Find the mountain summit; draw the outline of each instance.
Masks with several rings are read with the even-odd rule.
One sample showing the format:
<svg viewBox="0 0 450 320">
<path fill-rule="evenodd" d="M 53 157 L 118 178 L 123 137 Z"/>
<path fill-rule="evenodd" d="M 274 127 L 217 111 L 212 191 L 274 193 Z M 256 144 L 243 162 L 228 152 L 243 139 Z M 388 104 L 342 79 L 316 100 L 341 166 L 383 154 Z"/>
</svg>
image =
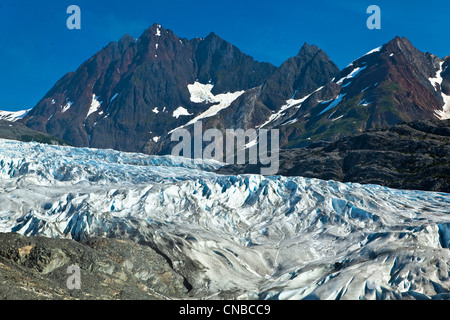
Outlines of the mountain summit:
<svg viewBox="0 0 450 320">
<path fill-rule="evenodd" d="M 450 117 L 449 75 L 446 69 L 450 61 L 447 57 L 444 61 L 429 53 L 423 53 L 416 49 L 408 39 L 397 37 L 388 43 L 369 52 L 351 63 L 345 68 L 329 83 L 314 92 L 300 103 L 287 111 L 270 124 L 271 128 L 283 128 L 285 147 L 303 146 L 311 141 L 323 139 L 335 139 L 342 136 L 358 133 L 368 129 L 377 128 L 394 125 L 400 123 L 428 119 L 445 119 Z"/>
<path fill-rule="evenodd" d="M 436 118 L 445 119 L 450 118 L 450 57 L 441 59 L 429 53 L 423 53 L 416 49 L 408 39 L 398 37 L 354 61 L 341 71 L 317 45 L 304 44 L 296 56 L 288 59 L 279 67 L 256 61 L 214 33 L 210 33 L 206 38 L 183 39 L 158 24 L 154 24 L 137 39 L 125 34 L 118 42 L 112 42 L 81 65 L 78 69 L 63 76 L 39 103 L 20 121 L 31 128 L 63 139 L 74 145 L 155 154 L 170 153 L 170 133 L 181 127 L 192 130 L 192 124 L 201 119 L 204 128 L 281 129 L 281 147 L 286 148 L 304 146 L 315 140 L 328 140 L 374 128 L 393 125 L 402 122 Z"/>
<path fill-rule="evenodd" d="M 210 94 L 215 94 L 247 90 L 255 86 L 261 85 L 276 68 L 271 64 L 257 62 L 234 46 L 212 33 L 204 39 L 195 38 L 189 41 L 179 37 L 155 23 L 136 40 L 127 34 L 117 42 L 112 42 L 80 66 L 76 71 L 65 74 L 29 114 L 22 120 L 26 125 L 37 130 L 61 137 L 76 146 L 86 146 L 100 148 L 110 148 L 127 151 L 141 151 L 146 141 L 156 142 L 162 135 L 179 126 L 208 109 L 209 105 L 205 103 L 195 103 L 188 86 L 197 83 L 202 83 L 213 88 Z"/>
</svg>

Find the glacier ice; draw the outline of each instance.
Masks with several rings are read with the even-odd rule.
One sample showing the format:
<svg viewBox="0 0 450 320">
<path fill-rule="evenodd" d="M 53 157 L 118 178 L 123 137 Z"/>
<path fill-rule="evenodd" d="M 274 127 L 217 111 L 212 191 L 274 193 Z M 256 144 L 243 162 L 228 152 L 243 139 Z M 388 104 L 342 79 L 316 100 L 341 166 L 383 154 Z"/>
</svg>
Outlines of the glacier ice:
<svg viewBox="0 0 450 320">
<path fill-rule="evenodd" d="M 185 276 L 193 288 L 190 294 L 195 298 L 286 299 L 349 299 L 450 298 L 450 252 L 449 248 L 450 194 L 392 189 L 375 185 L 364 185 L 295 177 L 249 175 L 229 176 L 214 173 L 222 164 L 213 160 L 203 161 L 167 156 L 153 156 L 105 150 L 56 146 L 0 140 L 0 232 L 16 232 L 31 236 L 42 235 L 47 237 L 80 239 L 91 236 L 126 238 L 158 248 L 171 262 L 174 269 Z"/>
</svg>

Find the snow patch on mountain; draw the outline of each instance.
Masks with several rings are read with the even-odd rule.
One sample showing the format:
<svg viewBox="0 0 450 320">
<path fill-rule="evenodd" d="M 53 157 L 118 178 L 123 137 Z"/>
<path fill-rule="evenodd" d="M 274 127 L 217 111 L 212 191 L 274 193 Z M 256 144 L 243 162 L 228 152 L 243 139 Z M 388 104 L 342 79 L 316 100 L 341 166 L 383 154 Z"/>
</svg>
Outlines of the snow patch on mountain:
<svg viewBox="0 0 450 320">
<path fill-rule="evenodd" d="M 430 77 L 429 80 L 432 85 L 435 89 L 436 90 L 440 92 L 444 103 L 442 110 L 436 110 L 435 112 L 437 117 L 442 120 L 449 119 L 450 119 L 450 95 L 447 95 L 442 92 L 442 83 L 443 81 L 442 74 L 445 70 L 441 69 L 444 63 L 444 61 L 443 61 L 439 63 L 439 68 L 437 71 L 435 76 L 434 77 Z"/>
<path fill-rule="evenodd" d="M 342 85 L 345 87 L 349 85 L 351 83 L 348 83 L 344 85 L 343 84 L 344 81 L 347 80 L 354 78 L 361 72 L 368 67 L 366 66 L 362 67 L 358 67 L 352 70 L 347 76 L 343 77 L 336 82 L 337 84 Z"/>
<path fill-rule="evenodd" d="M 73 104 L 73 102 L 69 101 L 63 106 L 60 107 L 62 108 L 61 112 L 64 113 L 70 109 Z"/>
<path fill-rule="evenodd" d="M 120 93 L 117 93 L 115 94 L 114 95 L 110 100 L 110 103 L 116 99 L 119 94 Z"/>
<path fill-rule="evenodd" d="M 100 107 L 103 102 L 98 100 L 99 97 L 94 94 L 92 96 L 92 100 L 90 108 L 86 116 L 86 119 L 92 114 L 96 112 L 100 109 Z"/>
<path fill-rule="evenodd" d="M 381 50 L 383 46 L 378 46 L 380 47 L 375 48 L 368 52 L 364 55 L 363 54 L 363 58 L 365 56 L 367 56 L 377 52 L 381 51 Z"/>
<path fill-rule="evenodd" d="M 188 85 L 188 89 L 190 93 L 190 100 L 195 103 L 212 103 L 216 100 L 214 96 L 211 92 L 214 86 L 211 84 L 202 84 L 198 82 L 193 83 L 195 84 L 190 84 Z"/>
<path fill-rule="evenodd" d="M 175 110 L 174 109 L 173 116 L 174 117 L 178 119 L 181 116 L 188 116 L 193 115 L 189 113 L 188 110 L 181 106 L 179 107 Z"/>
<path fill-rule="evenodd" d="M 339 96 L 334 99 L 326 108 L 322 110 L 319 114 L 320 115 L 334 108 L 341 103 L 342 99 L 346 96 L 345 92 L 344 94 L 339 94 Z"/>
<path fill-rule="evenodd" d="M 212 103 L 214 104 L 204 112 L 195 117 L 184 125 L 170 131 L 169 134 L 179 129 L 190 125 L 205 118 L 211 117 L 216 115 L 222 110 L 227 108 L 238 98 L 246 91 L 239 91 L 231 93 L 229 92 L 215 95 L 211 92 L 214 86 L 215 85 L 209 84 L 202 84 L 198 82 L 193 83 L 195 84 L 189 84 L 188 89 L 190 93 L 190 100 L 195 103 Z"/>
<path fill-rule="evenodd" d="M 215 103 L 215 104 L 211 106 L 208 110 L 196 117 L 188 123 L 188 125 L 196 122 L 204 118 L 211 117 L 217 114 L 222 110 L 229 107 L 229 106 L 246 91 L 243 90 L 231 93 L 226 93 L 220 94 L 213 96 L 213 101 L 210 102 Z"/>
<path fill-rule="evenodd" d="M 269 124 L 270 123 L 284 116 L 286 111 L 287 110 L 293 107 L 300 108 L 303 102 L 307 100 L 311 95 L 323 89 L 325 87 L 323 86 L 317 89 L 311 93 L 299 99 L 294 99 L 295 93 L 293 95 L 291 99 L 287 100 L 285 105 L 281 106 L 280 110 L 277 112 L 272 114 L 266 122 L 261 125 L 256 127 L 258 130 L 258 128 L 262 128 Z M 298 119 L 297 120 L 284 122 L 283 125 L 286 125 L 295 123 Z"/>
<path fill-rule="evenodd" d="M 383 46 L 379 46 L 379 47 L 373 49 L 368 52 L 356 60 L 352 61 L 346 68 L 353 66 L 355 62 L 356 61 L 362 58 L 363 57 L 370 55 L 377 52 L 382 51 L 380 50 L 384 47 Z"/>
<path fill-rule="evenodd" d="M 444 103 L 443 110 L 437 110 L 435 111 L 439 118 L 439 119 L 443 120 L 450 119 L 450 95 L 445 95 L 442 91 L 441 93 Z"/>
<path fill-rule="evenodd" d="M 362 105 L 363 106 L 367 106 L 371 104 L 372 103 L 368 102 L 364 99 L 363 99 L 356 105 L 358 106 Z"/>
</svg>

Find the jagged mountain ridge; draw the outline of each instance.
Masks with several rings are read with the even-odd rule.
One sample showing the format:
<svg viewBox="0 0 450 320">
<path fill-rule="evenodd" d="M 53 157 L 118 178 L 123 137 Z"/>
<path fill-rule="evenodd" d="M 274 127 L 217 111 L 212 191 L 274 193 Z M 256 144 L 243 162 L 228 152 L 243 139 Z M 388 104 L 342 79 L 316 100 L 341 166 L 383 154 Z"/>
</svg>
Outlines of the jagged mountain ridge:
<svg viewBox="0 0 450 320">
<path fill-rule="evenodd" d="M 213 33 L 203 39 L 197 38 L 189 40 L 179 38 L 172 32 L 156 24 L 146 30 L 138 40 L 126 35 L 117 43 L 113 42 L 80 66 L 77 71 L 66 74 L 22 121 L 31 128 L 63 138 L 76 146 L 85 146 L 132 151 L 144 151 L 155 154 L 167 149 L 168 132 L 187 123 L 194 118 L 206 112 L 218 102 L 210 97 L 224 95 L 226 110 L 241 94 L 243 101 L 253 98 L 253 92 L 261 92 L 256 105 L 242 107 L 236 103 L 234 108 L 227 110 L 220 121 L 223 128 L 230 128 L 239 125 L 243 128 L 253 127 L 270 117 L 271 111 L 279 109 L 287 95 L 291 96 L 293 90 L 298 95 L 307 94 L 310 90 L 326 83 L 340 71 L 322 50 L 313 45 L 305 44 L 297 56 L 286 61 L 280 68 L 256 61 Z M 235 113 L 246 115 L 243 120 L 236 124 Z M 193 93 L 188 86 L 198 84 L 198 92 Z M 221 112 L 207 118 L 215 119 L 222 116 Z M 227 97 L 226 93 L 237 94 Z"/>
<path fill-rule="evenodd" d="M 279 129 L 281 133 L 281 148 L 302 147 L 320 139 L 328 140 L 359 133 L 365 130 L 410 121 L 439 118 L 444 119 L 450 116 L 450 86 L 449 57 L 441 59 L 429 53 L 421 53 L 405 38 L 398 37 L 354 61 L 341 72 L 321 48 L 305 43 L 296 56 L 289 59 L 277 68 L 267 63 L 259 63 L 213 33 L 202 39 L 180 39 L 171 31 L 154 24 L 137 40 L 126 34 L 118 43 L 112 42 L 73 72 L 65 75 L 33 109 L 21 121 L 31 128 L 57 136 L 76 146 L 85 146 L 155 154 L 170 154 L 173 146 L 169 134 L 179 127 L 191 130 L 195 121 L 203 120 L 203 130 L 210 128 L 227 129 Z"/>
<path fill-rule="evenodd" d="M 193 116 L 206 110 L 211 104 L 192 103 L 188 85 L 200 81 L 214 84 L 213 93 L 223 93 L 249 89 L 262 83 L 276 68 L 268 63 L 259 63 L 213 33 L 204 39 L 194 39 L 190 41 L 178 38 L 172 31 L 155 24 L 136 40 L 128 35 L 122 37 L 118 43 L 111 43 L 79 67 L 77 71 L 66 74 L 23 120 L 26 125 L 37 130 L 50 133 L 66 140 L 77 146 L 86 146 L 102 148 L 111 148 L 128 151 L 140 151 L 145 142 L 155 140 L 164 133 L 184 123 Z M 189 110 L 180 116 L 175 117 L 175 110 Z"/>
<path fill-rule="evenodd" d="M 218 128 L 223 132 L 227 129 L 248 129 L 259 128 L 281 110 L 285 107 L 287 100 L 294 100 L 303 97 L 320 86 L 327 84 L 331 79 L 339 74 L 339 69 L 331 60 L 325 52 L 315 45 L 310 45 L 305 43 L 296 56 L 290 58 L 274 71 L 263 84 L 246 91 L 237 98 L 226 108 L 222 110 L 214 116 L 202 118 L 203 129 Z M 160 152 L 169 154 L 174 144 L 170 142 L 170 135 L 165 135 L 159 144 L 166 146 Z M 189 130 L 193 133 L 193 123 L 191 122 L 182 127 Z M 146 153 L 155 154 L 154 149 L 145 149 Z"/>
<path fill-rule="evenodd" d="M 283 128 L 282 145 L 290 148 L 308 145 L 311 141 L 336 139 L 340 137 L 359 133 L 367 129 L 378 128 L 394 125 L 399 123 L 438 118 L 445 119 L 450 117 L 450 104 L 448 98 L 448 88 L 450 80 L 448 74 L 447 67 L 450 62 L 448 57 L 441 59 L 429 53 L 423 53 L 416 49 L 408 39 L 397 37 L 388 43 L 374 50 L 354 61 L 347 67 L 332 81 L 312 94 L 305 100 L 300 102 L 287 110 L 279 117 L 269 124 L 265 128 Z"/>
</svg>

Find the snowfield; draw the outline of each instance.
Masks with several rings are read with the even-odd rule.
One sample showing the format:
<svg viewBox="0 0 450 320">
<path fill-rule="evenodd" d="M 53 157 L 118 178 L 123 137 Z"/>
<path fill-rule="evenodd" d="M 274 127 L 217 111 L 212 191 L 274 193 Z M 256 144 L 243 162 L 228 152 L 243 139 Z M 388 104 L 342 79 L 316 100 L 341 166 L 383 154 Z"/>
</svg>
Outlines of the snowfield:
<svg viewBox="0 0 450 320">
<path fill-rule="evenodd" d="M 265 177 L 257 175 L 226 176 L 213 173 L 222 165 L 218 162 L 193 160 L 168 156 L 162 157 L 113 151 L 64 147 L 0 140 L 0 232 L 16 232 L 30 236 L 43 235 L 48 237 L 80 239 L 91 236 L 127 238 L 154 246 L 171 260 L 174 270 L 184 275 L 193 287 L 191 293 L 193 298 L 283 299 L 390 299 L 425 298 L 450 299 L 450 194 L 428 192 L 396 190 L 374 185 L 349 184 L 298 177 Z"/>
<path fill-rule="evenodd" d="M 15 112 L 9 111 L 1 111 L 0 109 L 0 120 L 4 120 L 14 122 L 18 121 L 18 120 L 23 118 L 31 109 L 27 110 L 24 110 Z"/>
</svg>

